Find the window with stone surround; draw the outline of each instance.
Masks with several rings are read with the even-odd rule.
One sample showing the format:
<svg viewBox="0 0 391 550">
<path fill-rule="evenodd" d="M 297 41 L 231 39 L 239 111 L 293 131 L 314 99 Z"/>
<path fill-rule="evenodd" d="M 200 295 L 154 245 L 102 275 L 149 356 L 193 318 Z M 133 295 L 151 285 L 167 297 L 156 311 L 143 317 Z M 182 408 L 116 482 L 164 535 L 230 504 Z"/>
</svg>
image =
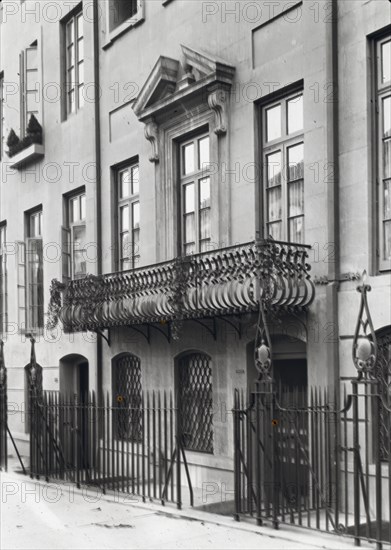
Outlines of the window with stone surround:
<svg viewBox="0 0 391 550">
<path fill-rule="evenodd" d="M 376 126 L 377 142 L 377 169 L 376 179 L 377 183 L 378 223 L 378 266 L 381 271 L 391 269 L 391 34 L 376 41 L 375 45 L 376 57 L 375 84 Z"/>
<path fill-rule="evenodd" d="M 304 146 L 303 123 L 303 92 L 296 92 L 262 107 L 262 151 L 265 233 L 275 239 L 299 243 L 304 243 Z"/>
<path fill-rule="evenodd" d="M 180 144 L 180 183 L 181 205 L 181 244 L 182 254 L 187 255 L 207 251 L 211 238 L 211 199 L 210 156 L 210 141 L 209 134 L 204 133 L 186 141 Z"/>
<path fill-rule="evenodd" d="M 116 171 L 115 175 L 116 183 L 117 205 L 117 234 L 118 266 L 119 270 L 123 271 L 137 267 L 140 261 L 140 210 L 139 187 L 139 167 L 138 162 L 134 162 Z"/>
</svg>

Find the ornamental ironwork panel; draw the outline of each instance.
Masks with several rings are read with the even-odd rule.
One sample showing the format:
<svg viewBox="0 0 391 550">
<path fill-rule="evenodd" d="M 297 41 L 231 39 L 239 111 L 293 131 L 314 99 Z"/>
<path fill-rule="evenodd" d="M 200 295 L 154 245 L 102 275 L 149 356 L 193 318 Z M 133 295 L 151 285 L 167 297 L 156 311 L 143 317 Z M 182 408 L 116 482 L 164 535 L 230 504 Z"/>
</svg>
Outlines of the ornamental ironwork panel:
<svg viewBox="0 0 391 550">
<path fill-rule="evenodd" d="M 65 284 L 52 280 L 49 308 L 48 327 L 53 328 L 61 321 L 66 332 L 102 329 L 114 327 L 165 322 L 180 323 L 188 319 L 212 317 L 216 315 L 233 315 L 258 310 L 262 292 L 262 301 L 268 310 L 302 311 L 307 309 L 314 299 L 315 290 L 310 275 L 310 266 L 308 262 L 308 247 L 300 244 L 279 242 L 270 239 L 266 241 L 258 241 L 175 259 L 147 267 L 98 276 L 91 275 Z"/>
<path fill-rule="evenodd" d="M 390 437 L 389 414 L 385 409 L 385 405 L 390 409 L 391 401 L 390 391 L 391 377 L 391 330 L 390 332 L 378 338 L 378 351 L 376 373 L 376 378 L 380 381 L 379 390 L 381 397 L 379 404 L 379 427 L 378 434 L 374 434 L 374 438 L 378 438 L 378 442 L 375 441 L 375 447 L 379 444 L 380 459 L 384 461 L 389 459 L 389 441 Z"/>
<path fill-rule="evenodd" d="M 116 416 L 116 431 L 118 439 L 127 440 L 140 441 L 142 437 L 142 392 L 141 369 L 141 363 L 139 358 L 131 354 L 128 354 L 121 357 L 116 361 L 115 374 L 115 404 L 117 412 Z"/>
<path fill-rule="evenodd" d="M 213 404 L 212 389 L 212 371 L 210 363 L 210 359 L 207 355 L 199 353 L 194 353 L 185 356 L 180 361 L 178 367 L 178 377 L 179 403 L 181 427 L 182 438 L 184 447 L 189 450 L 213 453 L 213 413 L 212 408 Z"/>
</svg>

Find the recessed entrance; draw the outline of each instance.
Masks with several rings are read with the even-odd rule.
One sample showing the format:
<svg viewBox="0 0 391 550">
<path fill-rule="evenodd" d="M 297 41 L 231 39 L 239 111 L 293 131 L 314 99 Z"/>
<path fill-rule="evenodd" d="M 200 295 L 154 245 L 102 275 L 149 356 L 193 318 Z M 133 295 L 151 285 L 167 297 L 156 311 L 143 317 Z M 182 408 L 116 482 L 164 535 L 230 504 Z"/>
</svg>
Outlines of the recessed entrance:
<svg viewBox="0 0 391 550">
<path fill-rule="evenodd" d="M 83 404 L 88 399 L 89 383 L 89 366 L 88 361 L 84 356 L 73 354 L 65 357 L 60 360 L 60 393 L 76 399 Z"/>
</svg>

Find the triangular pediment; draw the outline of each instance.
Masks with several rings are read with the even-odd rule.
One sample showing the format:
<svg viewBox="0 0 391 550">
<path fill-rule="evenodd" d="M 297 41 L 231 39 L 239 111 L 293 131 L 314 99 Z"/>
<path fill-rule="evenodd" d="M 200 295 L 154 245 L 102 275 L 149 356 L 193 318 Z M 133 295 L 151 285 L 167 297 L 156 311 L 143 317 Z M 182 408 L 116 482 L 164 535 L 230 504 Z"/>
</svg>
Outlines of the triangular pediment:
<svg viewBox="0 0 391 550">
<path fill-rule="evenodd" d="M 155 65 L 141 89 L 137 99 L 133 106 L 136 116 L 140 118 L 144 113 L 176 93 L 190 88 L 201 80 L 208 77 L 213 78 L 230 85 L 233 79 L 235 68 L 219 57 L 196 50 L 187 46 L 181 45 L 182 53 L 182 62 L 165 56 L 160 56 Z"/>
<path fill-rule="evenodd" d="M 160 56 L 143 86 L 133 107 L 134 111 L 137 115 L 152 105 L 164 99 L 175 91 L 178 77 L 178 73 L 180 65 L 179 61 L 164 56 Z"/>
</svg>

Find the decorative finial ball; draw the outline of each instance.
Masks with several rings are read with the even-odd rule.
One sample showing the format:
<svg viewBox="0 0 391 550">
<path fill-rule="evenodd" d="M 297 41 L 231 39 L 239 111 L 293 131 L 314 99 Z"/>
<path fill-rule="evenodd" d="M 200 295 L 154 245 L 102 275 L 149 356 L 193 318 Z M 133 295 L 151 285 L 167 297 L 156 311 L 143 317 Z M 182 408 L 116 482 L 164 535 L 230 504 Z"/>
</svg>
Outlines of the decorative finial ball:
<svg viewBox="0 0 391 550">
<path fill-rule="evenodd" d="M 365 362 L 368 360 L 372 353 L 372 343 L 367 339 L 369 338 L 364 338 L 359 341 L 359 342 L 357 346 L 357 355 L 358 359 Z"/>
<path fill-rule="evenodd" d="M 268 361 L 269 357 L 269 348 L 263 343 L 258 347 L 257 352 L 257 357 L 258 361 L 262 364 L 264 364 Z"/>
</svg>

